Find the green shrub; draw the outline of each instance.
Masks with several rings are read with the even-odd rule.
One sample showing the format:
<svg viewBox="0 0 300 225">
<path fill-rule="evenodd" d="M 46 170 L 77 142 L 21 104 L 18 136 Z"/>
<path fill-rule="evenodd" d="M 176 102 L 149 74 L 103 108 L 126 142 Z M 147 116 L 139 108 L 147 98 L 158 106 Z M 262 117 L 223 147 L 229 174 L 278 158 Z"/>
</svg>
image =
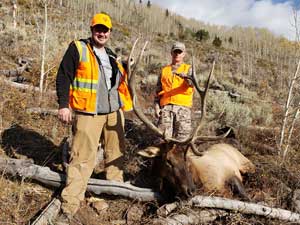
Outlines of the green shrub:
<svg viewBox="0 0 300 225">
<path fill-rule="evenodd" d="M 205 29 L 201 29 L 199 30 L 195 33 L 195 37 L 197 41 L 204 41 L 208 40 L 210 36 L 208 31 L 204 30 Z"/>
<path fill-rule="evenodd" d="M 247 126 L 251 124 L 255 124 L 266 125 L 270 124 L 272 121 L 272 110 L 271 105 L 267 104 L 250 104 L 234 102 L 232 100 L 227 94 L 223 94 L 227 92 L 214 92 L 210 91 L 207 101 L 207 114 L 208 120 L 215 120 L 215 118 L 218 118 L 218 123 L 221 125 L 227 125 L 235 127 L 243 126 Z"/>
</svg>

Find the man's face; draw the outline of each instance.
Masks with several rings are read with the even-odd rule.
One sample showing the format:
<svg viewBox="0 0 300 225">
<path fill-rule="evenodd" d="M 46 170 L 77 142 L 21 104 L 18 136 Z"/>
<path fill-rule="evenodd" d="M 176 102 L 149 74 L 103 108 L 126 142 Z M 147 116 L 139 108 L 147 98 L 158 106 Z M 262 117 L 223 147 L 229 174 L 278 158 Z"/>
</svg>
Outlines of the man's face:
<svg viewBox="0 0 300 225">
<path fill-rule="evenodd" d="M 95 25 L 95 26 L 91 28 L 92 34 L 92 38 L 96 47 L 103 47 L 109 39 L 110 37 L 110 33 L 111 33 L 110 29 L 103 25 Z"/>
<path fill-rule="evenodd" d="M 185 55 L 185 52 L 181 50 L 177 49 L 171 52 L 172 58 L 172 64 L 177 64 L 182 63 Z"/>
</svg>

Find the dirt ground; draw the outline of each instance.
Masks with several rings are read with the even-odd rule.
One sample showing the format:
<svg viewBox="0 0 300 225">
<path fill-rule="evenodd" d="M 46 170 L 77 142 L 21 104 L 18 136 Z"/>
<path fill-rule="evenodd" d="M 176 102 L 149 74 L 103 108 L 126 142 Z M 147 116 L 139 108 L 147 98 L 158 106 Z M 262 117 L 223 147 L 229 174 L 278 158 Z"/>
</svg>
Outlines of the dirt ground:
<svg viewBox="0 0 300 225">
<path fill-rule="evenodd" d="M 244 177 L 244 183 L 247 192 L 252 201 L 263 203 L 269 206 L 293 210 L 291 203 L 291 196 L 293 191 L 299 187 L 299 159 L 300 155 L 296 152 L 290 152 L 285 164 L 281 165 L 274 145 L 276 136 L 274 132 L 267 132 L 256 134 L 252 132 L 251 138 L 247 131 L 241 129 L 238 133 L 243 147 L 242 151 L 256 166 L 256 172 Z M 69 128 L 57 121 L 56 117 L 48 115 L 39 115 L 23 114 L 19 122 L 3 130 L 1 138 L 1 156 L 23 159 L 28 158 L 33 159 L 36 164 L 50 167 L 53 171 L 63 172 L 61 160 L 61 142 L 63 137 L 68 135 Z M 33 221 L 54 197 L 59 196 L 60 190 L 42 185 L 29 179 L 24 180 L 19 177 L 12 177 L 3 172 L 0 179 L 0 224 L 26 224 Z M 85 200 L 76 216 L 79 224 L 153 224 L 153 219 L 157 217 L 156 211 L 163 203 L 153 202 L 139 202 L 135 200 L 106 195 L 95 196 L 87 191 Z M 126 126 L 125 174 L 127 179 L 137 186 L 152 187 L 157 187 L 156 178 L 151 175 L 151 160 L 142 158 L 136 154 L 138 150 L 150 145 L 156 138 L 148 129 L 135 118 L 133 114 L 127 114 Z M 211 224 L 282 224 L 282 222 L 261 217 L 230 212 L 227 216 L 219 218 Z M 95 209 L 91 201 L 94 197 L 105 199 L 109 207 L 101 211 Z M 260 151 L 261 148 L 249 147 L 249 143 L 253 141 L 267 144 L 274 147 L 274 151 Z M 186 211 L 185 207 L 179 208 L 173 213 L 181 213 Z M 7 121 L 11 119 L 12 113 L 6 115 Z M 95 173 L 93 178 L 102 178 Z M 201 188 L 197 193 L 205 195 L 208 193 L 201 193 Z M 18 104 L 9 107 L 15 108 Z M 192 209 L 198 212 L 199 209 Z"/>
</svg>

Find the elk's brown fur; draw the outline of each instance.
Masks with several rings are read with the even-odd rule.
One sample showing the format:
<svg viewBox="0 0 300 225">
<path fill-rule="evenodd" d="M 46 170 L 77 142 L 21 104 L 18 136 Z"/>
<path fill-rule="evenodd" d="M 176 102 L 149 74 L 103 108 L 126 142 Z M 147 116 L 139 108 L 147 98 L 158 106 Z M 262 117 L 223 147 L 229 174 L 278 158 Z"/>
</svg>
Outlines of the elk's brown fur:
<svg viewBox="0 0 300 225">
<path fill-rule="evenodd" d="M 192 65 L 192 77 L 189 77 L 192 81 L 196 90 L 200 94 L 201 100 L 201 117 L 198 124 L 188 137 L 183 140 L 178 140 L 174 138 L 165 136 L 165 132 L 161 130 L 148 119 L 138 105 L 136 90 L 135 74 L 139 62 L 148 42 L 144 45 L 133 68 L 131 68 L 130 63 L 136 45 L 138 41 L 137 39 L 134 44 L 128 59 L 128 72 L 130 92 L 133 98 L 133 107 L 137 117 L 147 125 L 147 127 L 164 139 L 165 143 L 163 143 L 156 148 L 150 148 L 144 151 L 138 152 L 142 155 L 149 157 L 160 155 L 160 160 L 161 164 L 158 167 L 160 171 L 160 176 L 166 179 L 180 192 L 186 195 L 190 194 L 194 186 L 193 181 L 197 183 L 202 183 L 206 190 L 211 191 L 216 190 L 220 192 L 225 192 L 227 183 L 232 185 L 244 198 L 248 199 L 243 187 L 241 173 L 251 172 L 255 169 L 254 165 L 233 146 L 226 144 L 217 144 L 213 145 L 203 152 L 199 152 L 194 141 L 198 140 L 202 141 L 219 140 L 225 136 L 221 137 L 203 136 L 197 136 L 204 124 L 206 112 L 206 97 L 209 87 L 209 83 L 213 73 L 215 61 L 213 63 L 204 90 L 200 87 L 196 77 L 195 71 L 194 58 Z"/>
<path fill-rule="evenodd" d="M 233 186 L 240 185 L 237 187 L 235 187 L 239 193 L 243 198 L 247 198 L 244 191 L 242 184 L 243 179 L 241 174 L 248 173 L 252 173 L 255 171 L 255 167 L 253 163 L 243 155 L 235 148 L 228 144 L 214 144 L 205 151 L 202 156 L 198 156 L 193 153 L 189 151 L 187 155 L 187 159 L 186 161 L 188 164 L 195 184 L 202 184 L 206 191 L 217 191 L 224 194 L 227 190 L 227 184 L 232 184 Z"/>
<path fill-rule="evenodd" d="M 156 162 L 156 166 L 162 179 L 168 180 L 171 185 L 175 188 L 178 194 L 190 195 L 195 187 L 203 187 L 206 192 L 217 192 L 226 196 L 229 192 L 229 186 L 233 187 L 236 192 L 243 198 L 249 200 L 244 189 L 242 182 L 242 174 L 255 172 L 255 167 L 253 163 L 242 154 L 234 147 L 228 144 L 221 143 L 212 145 L 200 156 L 195 154 L 189 149 L 184 158 L 184 149 L 177 145 L 173 145 L 170 149 L 166 149 L 167 145 L 161 145 L 157 148 L 150 147 L 149 149 L 139 151 L 139 154 L 145 157 L 153 157 L 157 156 L 161 158 Z"/>
</svg>

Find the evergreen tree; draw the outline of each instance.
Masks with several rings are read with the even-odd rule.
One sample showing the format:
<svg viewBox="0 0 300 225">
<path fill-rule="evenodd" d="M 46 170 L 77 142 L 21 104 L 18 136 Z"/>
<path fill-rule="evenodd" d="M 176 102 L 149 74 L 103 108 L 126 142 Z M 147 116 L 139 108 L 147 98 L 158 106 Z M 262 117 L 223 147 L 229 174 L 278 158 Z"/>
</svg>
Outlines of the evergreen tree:
<svg viewBox="0 0 300 225">
<path fill-rule="evenodd" d="M 208 40 L 210 36 L 208 31 L 204 30 L 205 29 L 202 29 L 198 30 L 195 34 L 196 40 L 199 41 L 204 41 Z"/>
<path fill-rule="evenodd" d="M 212 43 L 214 46 L 219 47 L 222 45 L 222 40 L 217 36 L 216 35 Z"/>
<path fill-rule="evenodd" d="M 148 0 L 147 5 L 148 8 L 152 7 L 151 6 L 151 2 L 152 1 Z"/>
</svg>

